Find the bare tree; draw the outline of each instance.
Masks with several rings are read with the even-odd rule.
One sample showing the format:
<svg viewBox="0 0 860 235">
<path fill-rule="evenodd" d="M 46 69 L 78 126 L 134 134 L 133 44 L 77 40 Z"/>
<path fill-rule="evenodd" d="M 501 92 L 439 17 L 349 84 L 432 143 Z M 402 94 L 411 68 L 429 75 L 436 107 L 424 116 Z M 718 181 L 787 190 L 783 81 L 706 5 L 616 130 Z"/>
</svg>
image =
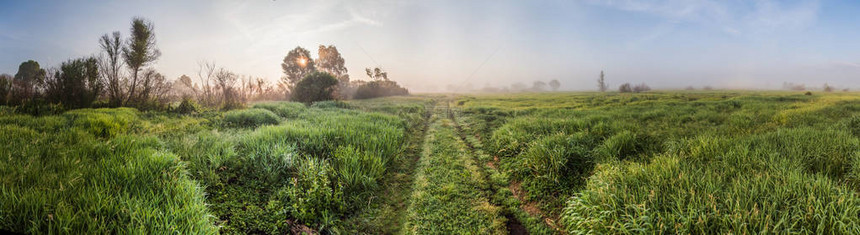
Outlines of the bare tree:
<svg viewBox="0 0 860 235">
<path fill-rule="evenodd" d="M 603 71 L 601 71 L 599 79 L 597 80 L 598 82 L 598 87 L 601 92 L 605 92 L 608 88 L 608 86 L 605 82 L 605 75 Z"/>
<path fill-rule="evenodd" d="M 123 99 L 124 99 L 123 88 L 126 82 L 122 74 L 123 60 L 120 58 L 122 53 L 123 47 L 120 32 L 116 31 L 110 35 L 106 34 L 101 37 L 99 41 L 103 54 L 99 62 L 101 75 L 105 82 L 109 104 L 114 107 L 122 105 Z"/>
<path fill-rule="evenodd" d="M 546 91 L 545 90 L 547 86 L 547 85 L 545 82 L 541 81 L 536 81 L 534 82 L 533 83 L 532 90 L 538 92 Z"/>
<path fill-rule="evenodd" d="M 216 65 L 214 62 L 199 62 L 198 67 L 197 76 L 200 83 L 200 91 L 197 98 L 199 103 L 210 106 L 214 105 L 216 99 L 213 87 L 214 77 L 215 77 Z"/>
</svg>

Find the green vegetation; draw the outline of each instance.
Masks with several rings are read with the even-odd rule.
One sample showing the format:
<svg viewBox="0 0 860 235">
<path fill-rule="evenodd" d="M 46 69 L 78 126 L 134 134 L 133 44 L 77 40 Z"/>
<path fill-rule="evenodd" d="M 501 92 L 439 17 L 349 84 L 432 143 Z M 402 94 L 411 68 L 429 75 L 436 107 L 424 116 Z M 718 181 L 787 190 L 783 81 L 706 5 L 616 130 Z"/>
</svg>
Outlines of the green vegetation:
<svg viewBox="0 0 860 235">
<path fill-rule="evenodd" d="M 407 220 L 404 231 L 411 234 L 505 234 L 505 220 L 500 214 L 500 208 L 491 204 L 486 193 L 481 189 L 487 184 L 481 174 L 466 146 L 456 135 L 453 125 L 450 120 L 444 119 L 435 122 L 430 128 L 416 178 Z"/>
<path fill-rule="evenodd" d="M 494 96 L 462 97 L 457 102 L 467 123 L 473 126 L 468 132 L 489 143 L 482 148 L 499 158 L 500 170 L 512 176 L 513 191 L 523 191 L 522 200 L 538 205 L 528 214 L 548 218 L 548 224 L 571 233 L 750 233 L 754 232 L 853 233 L 860 231 L 860 219 L 857 170 L 860 165 L 860 153 L 856 130 L 860 96 L 846 93 L 807 96 L 800 93 L 776 92 L 676 92 L 678 93 L 608 94 L 571 93 L 567 94 L 527 94 L 508 97 Z"/>
<path fill-rule="evenodd" d="M 561 93 L 461 96 L 420 96 L 312 103 L 275 102 L 257 103 L 250 108 L 222 112 L 194 107 L 192 111 L 139 111 L 133 108 L 81 109 L 33 117 L 18 107 L 0 107 L 0 229 L 25 233 L 172 233 L 282 234 L 287 233 L 391 234 L 462 233 L 480 234 L 531 233 L 822 233 L 851 234 L 860 232 L 860 98 L 855 93 L 822 93 L 703 91 L 695 92 L 591 93 Z"/>
</svg>

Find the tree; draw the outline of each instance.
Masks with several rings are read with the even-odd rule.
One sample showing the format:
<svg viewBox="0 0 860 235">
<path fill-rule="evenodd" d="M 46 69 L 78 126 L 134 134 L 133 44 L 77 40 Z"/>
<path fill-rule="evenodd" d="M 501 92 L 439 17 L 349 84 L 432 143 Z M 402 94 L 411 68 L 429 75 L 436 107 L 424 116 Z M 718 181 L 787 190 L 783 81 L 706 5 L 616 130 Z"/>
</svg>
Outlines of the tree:
<svg viewBox="0 0 860 235">
<path fill-rule="evenodd" d="M 281 65 L 284 73 L 286 75 L 283 79 L 285 84 L 291 89 L 297 85 L 306 75 L 316 70 L 314 63 L 310 56 L 310 52 L 302 47 L 296 47 L 296 48 L 288 52 Z"/>
<path fill-rule="evenodd" d="M 619 92 L 624 93 L 632 92 L 632 89 L 630 83 L 625 83 L 619 86 Z"/>
<path fill-rule="evenodd" d="M 365 70 L 368 77 L 369 77 L 373 80 L 382 81 L 387 81 L 388 79 L 387 72 L 378 67 L 372 69 L 368 68 Z"/>
<path fill-rule="evenodd" d="M 605 82 L 605 75 L 603 71 L 601 71 L 599 79 L 597 80 L 598 82 L 598 87 L 601 92 L 606 92 L 604 91 L 608 90 L 608 86 Z"/>
<path fill-rule="evenodd" d="M 13 78 L 14 77 L 8 74 L 0 74 L 0 105 L 6 105 L 10 95 L 12 87 Z"/>
<path fill-rule="evenodd" d="M 99 41 L 100 47 L 102 48 L 103 54 L 100 60 L 100 70 L 105 81 L 107 95 L 109 104 L 114 107 L 122 105 L 124 97 L 123 90 L 123 86 L 126 82 L 122 76 L 123 61 L 121 57 L 123 47 L 120 32 L 116 31 L 110 35 L 106 34 L 101 37 Z"/>
<path fill-rule="evenodd" d="M 648 85 L 644 83 L 640 83 L 632 88 L 633 92 L 639 92 L 650 91 L 651 89 Z"/>
<path fill-rule="evenodd" d="M 823 87 L 823 91 L 827 92 L 831 92 L 835 89 L 827 83 L 825 83 Z"/>
<path fill-rule="evenodd" d="M 131 35 L 123 49 L 122 48 L 124 61 L 129 68 L 132 74 L 132 78 L 126 101 L 127 102 L 136 97 L 135 93 L 138 86 L 139 79 L 139 72 L 151 63 L 158 59 L 160 52 L 156 47 L 155 36 L 152 23 L 142 18 L 135 18 L 132 20 Z"/>
<path fill-rule="evenodd" d="M 541 92 L 545 90 L 547 86 L 547 85 L 545 82 L 541 81 L 536 81 L 532 83 L 534 84 L 533 85 L 532 90 L 534 91 Z"/>
<path fill-rule="evenodd" d="M 62 63 L 59 70 L 56 70 L 47 77 L 45 83 L 45 94 L 48 102 L 56 104 L 62 104 L 67 108 L 81 108 L 90 107 L 93 102 L 99 97 L 104 87 L 103 82 L 100 78 L 98 60 L 93 57 L 70 60 Z"/>
<path fill-rule="evenodd" d="M 221 104 L 223 109 L 227 110 L 236 108 L 241 107 L 243 102 L 239 99 L 235 85 L 238 78 L 236 74 L 224 68 L 220 68 L 218 72 L 215 75 L 216 86 L 221 89 L 221 98 L 222 96 Z"/>
<path fill-rule="evenodd" d="M 561 84 L 560 83 L 558 80 L 554 79 L 549 82 L 549 86 L 551 87 L 553 91 L 557 91 L 559 88 Z"/>
<path fill-rule="evenodd" d="M 316 65 L 319 70 L 330 73 L 339 81 L 336 93 L 338 97 L 345 99 L 348 98 L 347 91 L 349 87 L 350 78 L 349 77 L 347 68 L 345 66 L 345 61 L 335 46 L 331 45 L 328 46 L 320 45 L 318 51 L 319 58 L 316 62 Z"/>
<path fill-rule="evenodd" d="M 333 90 L 338 82 L 331 74 L 323 72 L 312 72 L 296 84 L 292 93 L 292 100 L 305 103 L 311 103 L 319 101 L 330 100 L 334 99 L 333 94 Z"/>
<path fill-rule="evenodd" d="M 46 76 L 46 71 L 40 68 L 40 66 L 38 62 L 32 60 L 28 60 L 20 65 L 18 71 L 13 79 L 11 101 L 10 103 L 14 105 L 20 105 L 28 102 L 39 95 L 38 88 L 43 83 Z"/>
</svg>

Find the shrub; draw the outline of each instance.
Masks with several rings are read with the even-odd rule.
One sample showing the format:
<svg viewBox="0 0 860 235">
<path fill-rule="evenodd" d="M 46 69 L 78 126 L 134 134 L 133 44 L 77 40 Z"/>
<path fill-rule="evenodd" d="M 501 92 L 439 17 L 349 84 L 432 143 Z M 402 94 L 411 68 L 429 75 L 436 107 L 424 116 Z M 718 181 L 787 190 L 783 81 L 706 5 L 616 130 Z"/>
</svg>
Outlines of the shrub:
<svg viewBox="0 0 860 235">
<path fill-rule="evenodd" d="M 96 100 L 103 90 L 104 86 L 100 78 L 97 59 L 93 57 L 72 60 L 62 63 L 60 70 L 55 72 L 52 76 L 48 76 L 45 82 L 45 94 L 48 101 L 55 104 L 62 104 L 68 108 L 79 108 L 90 107 L 92 103 Z"/>
<path fill-rule="evenodd" d="M 252 108 L 253 109 L 234 110 L 224 113 L 224 120 L 229 126 L 251 128 L 256 127 L 262 125 L 272 125 L 280 123 L 280 118 L 276 114 L 269 110 L 256 108 Z"/>
<path fill-rule="evenodd" d="M 381 97 L 404 95 L 408 95 L 408 90 L 398 85 L 396 82 L 388 80 L 375 80 L 377 81 L 372 81 L 361 84 L 357 87 L 354 97 L 356 99 L 365 99 Z"/>
<path fill-rule="evenodd" d="M 629 83 L 625 83 L 619 86 L 619 92 L 624 93 L 634 92 L 630 84 Z"/>
<path fill-rule="evenodd" d="M 335 88 L 338 83 L 338 80 L 328 73 L 322 72 L 314 72 L 305 76 L 302 80 L 297 83 L 291 92 L 293 101 L 295 101 L 309 104 L 314 102 L 334 99 L 333 93 Z"/>
<path fill-rule="evenodd" d="M 282 188 L 278 193 L 279 198 L 287 204 L 286 208 L 294 218 L 298 219 L 300 222 L 314 226 L 321 230 L 326 229 L 330 229 L 337 224 L 338 217 L 342 212 L 346 210 L 346 204 L 343 199 L 344 196 L 342 184 L 332 180 L 332 169 L 327 160 L 310 157 L 300 160 L 297 167 L 298 171 L 295 179 L 291 181 L 289 186 Z"/>
<path fill-rule="evenodd" d="M 198 104 L 192 97 L 188 96 L 183 96 L 182 100 L 178 106 L 174 109 L 172 110 L 176 113 L 183 114 L 191 114 L 199 112 L 200 108 Z"/>
</svg>

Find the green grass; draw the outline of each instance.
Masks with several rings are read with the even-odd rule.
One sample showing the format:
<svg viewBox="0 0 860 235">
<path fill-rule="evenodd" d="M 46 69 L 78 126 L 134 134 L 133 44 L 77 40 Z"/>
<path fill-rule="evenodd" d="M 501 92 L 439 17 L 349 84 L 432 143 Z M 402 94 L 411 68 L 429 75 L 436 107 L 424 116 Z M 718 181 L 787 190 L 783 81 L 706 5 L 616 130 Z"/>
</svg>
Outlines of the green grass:
<svg viewBox="0 0 860 235">
<path fill-rule="evenodd" d="M 487 184 L 478 169 L 467 150 L 465 144 L 456 137 L 453 125 L 449 119 L 444 119 L 435 121 L 430 127 L 425 144 L 425 149 L 420 161 L 408 212 L 406 225 L 403 231 L 410 234 L 505 234 L 505 219 L 500 213 L 500 208 L 491 204 L 486 193 L 482 189 Z"/>
<path fill-rule="evenodd" d="M 527 200 L 538 204 L 540 209 L 561 228 L 571 233 L 747 233 L 766 231 L 780 233 L 857 233 L 859 228 L 857 171 L 860 167 L 856 116 L 860 113 L 860 96 L 854 93 L 823 93 L 811 96 L 788 92 L 657 92 L 640 94 L 560 93 L 505 96 L 484 95 L 460 98 L 457 103 L 475 127 L 471 133 L 489 143 L 482 147 L 487 152 L 501 158 L 500 171 L 511 174 L 511 181 L 521 183 Z"/>
<path fill-rule="evenodd" d="M 435 95 L 312 103 L 269 102 L 255 104 L 252 108 L 225 112 L 210 110 L 185 115 L 130 109 L 81 109 L 53 115 L 38 116 L 22 115 L 12 108 L 0 108 L 0 230 L 24 233 L 171 233 L 280 234 L 307 231 L 336 234 L 364 234 L 439 233 L 504 234 L 517 222 L 534 234 L 561 233 L 623 234 L 632 233 L 860 233 L 860 94 L 734 91 L 624 93 L 539 93 L 449 96 Z"/>
</svg>

